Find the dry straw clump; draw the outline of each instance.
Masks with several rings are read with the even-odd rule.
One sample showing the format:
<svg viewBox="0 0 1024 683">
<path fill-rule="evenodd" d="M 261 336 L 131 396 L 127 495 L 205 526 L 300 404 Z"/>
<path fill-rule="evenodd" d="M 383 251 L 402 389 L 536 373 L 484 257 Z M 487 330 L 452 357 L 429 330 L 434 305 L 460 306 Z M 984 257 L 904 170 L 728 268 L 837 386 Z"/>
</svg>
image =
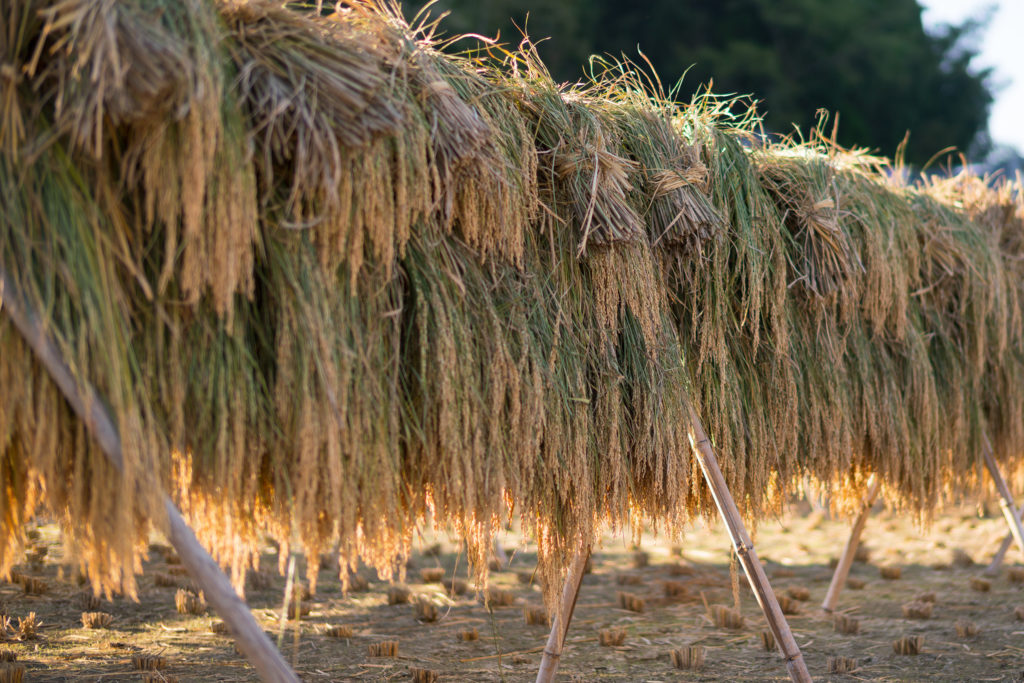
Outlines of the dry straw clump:
<svg viewBox="0 0 1024 683">
<path fill-rule="evenodd" d="M 428 599 L 424 598 L 420 598 L 413 603 L 415 618 L 419 621 L 425 623 L 431 623 L 437 620 L 439 615 L 439 611 L 437 605 Z"/>
<path fill-rule="evenodd" d="M 161 672 L 155 673 L 144 673 L 142 676 L 142 683 L 179 683 L 179 677 Z"/>
<path fill-rule="evenodd" d="M 103 612 L 83 612 L 81 615 L 81 621 L 84 628 L 91 629 L 103 629 L 108 628 L 113 621 L 113 615 Z"/>
<path fill-rule="evenodd" d="M 858 666 L 858 659 L 839 656 L 835 657 L 829 657 L 827 660 L 827 669 L 829 674 L 844 674 L 851 673 L 857 670 Z"/>
<path fill-rule="evenodd" d="M 613 647 L 622 645 L 625 641 L 627 633 L 626 628 L 616 627 L 611 627 L 604 629 L 600 629 L 598 635 L 599 645 L 603 647 Z"/>
<path fill-rule="evenodd" d="M 0 683 L 22 683 L 25 677 L 26 667 L 22 665 L 8 664 L 0 664 Z"/>
<path fill-rule="evenodd" d="M 712 605 L 709 609 L 710 616 L 713 623 L 721 628 L 736 629 L 742 629 L 745 624 L 745 620 L 742 614 L 738 611 L 723 605 Z"/>
<path fill-rule="evenodd" d="M 862 590 L 866 586 L 866 582 L 862 579 L 855 577 L 848 577 L 846 584 L 848 588 L 855 590 Z"/>
<path fill-rule="evenodd" d="M 132 655 L 131 660 L 133 668 L 140 671 L 154 671 L 166 668 L 167 662 L 165 658 L 157 655 L 141 654 Z"/>
<path fill-rule="evenodd" d="M 800 610 L 798 601 L 786 595 L 776 594 L 776 598 L 783 614 L 790 615 L 799 614 Z"/>
<path fill-rule="evenodd" d="M 705 655 L 705 647 L 700 645 L 670 650 L 670 658 L 673 665 L 676 669 L 689 670 L 697 671 L 704 667 Z"/>
<path fill-rule="evenodd" d="M 786 589 L 786 595 L 795 600 L 802 601 L 806 601 L 810 599 L 810 590 L 803 586 L 793 586 Z"/>
<path fill-rule="evenodd" d="M 549 626 L 550 622 L 547 610 L 542 606 L 528 606 L 524 608 L 524 620 L 527 625 Z"/>
<path fill-rule="evenodd" d="M 352 625 L 334 625 L 336 626 L 331 626 L 325 629 L 323 633 L 329 637 L 343 639 L 347 639 L 352 637 L 354 632 Z"/>
<path fill-rule="evenodd" d="M 884 160 L 836 147 L 820 129 L 798 140 L 765 141 L 739 102 L 707 95 L 679 105 L 635 64 L 597 62 L 587 83 L 558 86 L 531 45 L 452 56 L 442 53 L 432 19 L 409 25 L 389 2 L 357 2 L 330 16 L 270 0 L 100 3 L 0 0 L 0 12 L 15 27 L 3 59 L 17 79 L 0 79 L 0 262 L 16 292 L 40 318 L 76 376 L 88 379 L 112 414 L 123 444 L 123 468 L 107 462 L 13 327 L 0 318 L 0 489 L 13 493 L 1 502 L 0 574 L 18 562 L 23 524 L 43 505 L 62 521 L 94 591 L 133 593 L 150 526 L 163 512 L 154 491 L 168 490 L 204 543 L 228 563 L 240 587 L 270 531 L 288 557 L 297 538 L 314 585 L 321 552 L 336 547 L 342 574 L 365 562 L 390 577 L 426 518 L 463 535 L 477 578 L 483 580 L 494 534 L 513 509 L 538 541 L 538 580 L 551 606 L 570 554 L 607 525 L 677 529 L 714 505 L 693 466 L 687 433 L 691 406 L 701 417 L 726 468 L 725 479 L 751 520 L 774 511 L 803 480 L 851 510 L 871 473 L 883 480 L 886 500 L 925 519 L 941 502 L 979 489 L 975 456 L 986 433 L 1000 462 L 1013 468 L 1024 449 L 1024 330 L 1024 213 L 1019 185 L 962 174 L 911 186 Z"/>
<path fill-rule="evenodd" d="M 842 614 L 836 614 L 833 619 L 835 632 L 846 635 L 855 635 L 860 633 L 860 625 L 861 623 L 859 619 Z"/>
<path fill-rule="evenodd" d="M 668 566 L 668 573 L 673 576 L 690 576 L 694 574 L 695 570 L 691 565 L 683 563 L 674 563 Z"/>
<path fill-rule="evenodd" d="M 688 596 L 689 592 L 685 584 L 679 581 L 664 581 L 663 585 L 665 596 L 671 598 L 682 598 Z"/>
<path fill-rule="evenodd" d="M 759 640 L 764 651 L 773 652 L 776 648 L 776 641 L 773 632 L 769 630 L 759 631 Z"/>
<path fill-rule="evenodd" d="M 962 639 L 976 636 L 980 631 L 979 627 L 976 623 L 969 620 L 957 619 L 954 624 L 957 637 Z"/>
<path fill-rule="evenodd" d="M 74 600 L 74 604 L 85 611 L 95 611 L 101 606 L 101 601 L 99 597 L 90 591 L 86 590 L 77 594 Z"/>
<path fill-rule="evenodd" d="M 184 589 L 179 589 L 175 595 L 175 606 L 179 614 L 200 615 L 206 612 L 206 604 L 202 596 Z"/>
<path fill-rule="evenodd" d="M 405 604 L 410 602 L 412 595 L 412 593 L 410 589 L 404 586 L 399 586 L 389 586 L 387 593 L 387 600 L 389 605 Z"/>
<path fill-rule="evenodd" d="M 370 586 L 369 581 L 365 576 L 357 573 L 348 574 L 347 581 L 347 590 L 357 592 L 363 592 L 368 591 Z"/>
<path fill-rule="evenodd" d="M 439 680 L 440 675 L 437 671 L 415 667 L 411 667 L 410 672 L 413 683 L 435 683 Z"/>
<path fill-rule="evenodd" d="M 897 580 L 901 578 L 902 574 L 902 568 L 898 566 L 883 566 L 878 568 L 881 578 L 888 580 Z"/>
<path fill-rule="evenodd" d="M 920 653 L 924 643 L 924 636 L 905 636 L 893 641 L 893 649 L 896 654 L 903 655 L 916 655 Z"/>
<path fill-rule="evenodd" d="M 465 642 L 470 642 L 479 640 L 479 634 L 478 629 L 474 628 L 460 630 L 457 635 L 458 639 Z"/>
<path fill-rule="evenodd" d="M 973 559 L 967 552 L 960 548 L 954 548 L 951 552 L 951 562 L 953 566 L 960 568 L 968 568 L 974 566 L 975 563 Z"/>
<path fill-rule="evenodd" d="M 646 607 L 646 601 L 639 596 L 627 592 L 619 591 L 616 593 L 618 606 L 622 609 L 634 612 L 641 613 L 645 611 Z"/>
<path fill-rule="evenodd" d="M 911 619 L 930 619 L 933 613 L 934 606 L 934 602 L 927 602 L 913 601 L 902 604 L 902 611 L 904 618 Z"/>
<path fill-rule="evenodd" d="M 988 592 L 991 588 L 991 582 L 990 580 L 978 577 L 972 577 L 970 580 L 970 585 L 972 590 L 980 592 Z"/>
<path fill-rule="evenodd" d="M 1007 574 L 1007 579 L 1012 583 L 1024 583 L 1024 567 L 1016 566 L 1008 567 Z"/>
<path fill-rule="evenodd" d="M 20 640 L 35 640 L 38 636 L 38 631 L 42 624 L 41 620 L 37 619 L 36 612 L 30 612 L 25 618 L 19 617 L 18 619 L 17 638 Z"/>
<path fill-rule="evenodd" d="M 399 643 L 397 640 L 389 640 L 368 644 L 368 656 L 373 657 L 390 658 L 394 658 L 398 657 Z"/>
<path fill-rule="evenodd" d="M 436 567 L 438 568 L 425 568 L 420 570 L 421 581 L 424 583 L 440 583 L 444 576 L 445 572 L 444 568 Z"/>
<path fill-rule="evenodd" d="M 178 577 L 165 573 L 158 572 L 153 575 L 154 585 L 158 587 L 178 587 L 181 583 Z"/>
<path fill-rule="evenodd" d="M 506 607 L 514 605 L 516 601 L 515 593 L 509 590 L 493 586 L 489 586 L 485 592 L 485 600 L 486 604 L 492 607 Z"/>
</svg>

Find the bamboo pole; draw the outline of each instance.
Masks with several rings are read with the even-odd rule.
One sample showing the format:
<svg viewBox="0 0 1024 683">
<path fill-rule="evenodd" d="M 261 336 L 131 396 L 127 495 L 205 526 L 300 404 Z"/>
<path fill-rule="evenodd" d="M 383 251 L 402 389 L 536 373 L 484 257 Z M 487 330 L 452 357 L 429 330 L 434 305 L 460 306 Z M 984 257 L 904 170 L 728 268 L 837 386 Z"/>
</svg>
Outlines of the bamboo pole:
<svg viewBox="0 0 1024 683">
<path fill-rule="evenodd" d="M 574 611 L 587 562 L 590 556 L 591 551 L 589 544 L 575 556 L 564 584 L 559 612 L 555 616 L 543 654 L 535 683 L 551 683 L 557 671 L 563 646 Z"/>
<path fill-rule="evenodd" d="M 169 496 L 161 492 L 168 523 L 168 538 L 191 576 L 203 590 L 206 598 L 230 629 L 240 649 L 253 665 L 261 679 L 270 683 L 298 683 L 298 678 L 257 623 L 246 605 L 235 592 L 228 578 L 200 543 Z M 0 309 L 6 313 L 67 400 L 112 465 L 121 472 L 124 468 L 122 447 L 118 431 L 97 391 L 89 383 L 77 381 L 56 345 L 48 336 L 30 308 L 23 302 L 18 291 L 4 269 L 0 266 Z"/>
<path fill-rule="evenodd" d="M 846 582 L 867 520 L 880 488 L 880 482 L 876 474 L 872 474 L 869 479 L 867 491 L 863 501 L 863 506 L 854 523 L 846 545 L 837 565 L 823 603 L 822 607 L 824 611 L 831 612 L 835 609 L 841 592 Z"/>
<path fill-rule="evenodd" d="M 709 439 L 695 410 L 691 407 L 691 430 L 689 436 L 693 449 L 718 508 L 725 522 L 736 553 L 743 567 L 758 603 L 765 615 L 769 626 L 784 657 L 790 677 L 795 683 L 812 683 L 804 660 L 762 566 L 720 469 Z"/>
<path fill-rule="evenodd" d="M 1010 546 L 1014 540 L 1013 532 L 1009 530 L 1003 539 L 1000 546 L 989 565 L 984 570 L 983 574 L 987 576 L 994 576 L 998 574 Z M 1024 513 L 1024 508 L 1018 508 L 1018 520 Z"/>
<path fill-rule="evenodd" d="M 1024 550 L 1024 529 L 1021 525 L 1020 514 L 1016 508 L 1009 488 L 1002 476 L 993 455 L 991 445 L 985 436 L 983 455 L 985 464 L 1000 496 L 1000 506 L 1009 527 L 1011 535 L 1021 549 Z"/>
</svg>

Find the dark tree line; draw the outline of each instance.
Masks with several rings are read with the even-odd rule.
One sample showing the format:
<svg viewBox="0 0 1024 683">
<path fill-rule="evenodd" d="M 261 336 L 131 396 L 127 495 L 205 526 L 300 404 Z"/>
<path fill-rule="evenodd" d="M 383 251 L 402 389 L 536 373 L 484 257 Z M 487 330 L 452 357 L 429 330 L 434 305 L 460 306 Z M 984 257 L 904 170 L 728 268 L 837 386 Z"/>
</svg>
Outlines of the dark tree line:
<svg viewBox="0 0 1024 683">
<path fill-rule="evenodd" d="M 970 68 L 984 21 L 972 21 L 931 33 L 924 31 L 918 0 L 689 0 L 650 0 L 634 3 L 594 0 L 440 0 L 430 11 L 452 11 L 441 27 L 448 35 L 465 32 L 500 35 L 503 43 L 518 44 L 523 26 L 535 41 L 545 38 L 538 49 L 557 80 L 579 80 L 591 53 L 638 59 L 638 48 L 650 59 L 665 84 L 672 84 L 686 74 L 677 97 L 685 101 L 712 79 L 715 93 L 752 94 L 770 132 L 790 133 L 794 124 L 807 131 L 820 108 L 840 114 L 839 141 L 846 145 L 866 146 L 892 157 L 908 130 L 907 160 L 920 165 L 941 149 L 953 145 L 977 158 L 988 151 L 987 122 L 992 96 L 989 71 Z M 423 3 L 407 2 L 405 9 L 409 16 Z"/>
</svg>

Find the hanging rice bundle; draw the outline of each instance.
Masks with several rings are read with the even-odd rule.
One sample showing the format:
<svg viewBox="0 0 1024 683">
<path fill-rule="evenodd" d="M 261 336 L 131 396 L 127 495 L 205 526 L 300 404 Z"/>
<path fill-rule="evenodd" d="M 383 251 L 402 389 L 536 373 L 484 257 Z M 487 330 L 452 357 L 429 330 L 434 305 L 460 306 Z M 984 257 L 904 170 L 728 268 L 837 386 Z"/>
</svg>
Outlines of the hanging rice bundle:
<svg viewBox="0 0 1024 683">
<path fill-rule="evenodd" d="M 201 0 L 161 4 L 159 13 L 142 2 L 76 1 L 53 4 L 34 1 L 29 11 L 45 20 L 32 46 L 31 60 L 20 66 L 43 101 L 54 108 L 54 134 L 67 134 L 69 146 L 105 160 L 107 170 L 116 174 L 110 186 L 138 190 L 132 226 L 140 243 L 162 233 L 164 252 L 156 287 L 162 293 L 174 277 L 185 300 L 195 305 L 203 293 L 210 293 L 219 313 L 230 314 L 235 293 L 251 294 L 255 227 L 255 190 L 240 113 L 226 84 L 231 75 L 216 49 L 220 42 L 217 16 L 212 5 Z"/>
<path fill-rule="evenodd" d="M 0 572 L 6 574 L 19 558 L 11 552 L 25 543 L 17 522 L 32 516 L 44 492 L 47 505 L 66 524 L 70 546 L 96 589 L 135 591 L 134 572 L 139 568 L 139 534 L 148 519 L 161 511 L 147 492 L 158 486 L 156 455 L 161 444 L 150 406 L 139 404 L 133 392 L 143 380 L 131 350 L 125 306 L 127 298 L 119 277 L 119 254 L 107 237 L 121 226 L 97 206 L 75 164 L 61 147 L 53 144 L 34 154 L 31 164 L 14 164 L 10 158 L 0 156 L 0 257 L 13 287 L 40 317 L 73 373 L 89 377 L 111 410 L 118 415 L 119 436 L 123 445 L 122 472 L 105 460 L 41 366 L 31 360 L 30 352 L 6 318 L 0 322 L 0 372 L 4 380 L 4 399 L 0 404 L 0 486 L 5 492 L 3 507 L 4 541 L 0 546 Z"/>
<path fill-rule="evenodd" d="M 627 61 L 614 63 L 595 59 L 594 64 L 602 69 L 594 78 L 592 107 L 599 110 L 616 129 L 624 153 L 637 164 L 639 177 L 635 183 L 633 200 L 639 207 L 653 247 L 676 246 L 685 253 L 701 255 L 704 242 L 717 236 L 721 228 L 721 218 L 708 196 L 709 173 L 703 158 L 706 148 L 698 141 L 686 141 L 675 125 L 676 106 L 668 100 L 656 78 L 648 78 L 634 65 Z"/>
<path fill-rule="evenodd" d="M 408 238 L 411 222 L 428 210 L 429 200 L 425 193 L 410 198 L 408 188 L 426 186 L 427 160 L 421 148 L 426 144 L 426 131 L 414 126 L 399 134 L 408 114 L 406 103 L 391 84 L 402 65 L 381 39 L 382 26 L 363 27 L 287 10 L 277 2 L 227 3 L 222 13 L 231 35 L 226 45 L 236 71 L 241 104 L 249 120 L 255 144 L 255 163 L 261 188 L 263 213 L 279 227 L 315 228 L 325 266 L 348 262 L 357 274 L 366 253 L 388 265 Z"/>
<path fill-rule="evenodd" d="M 541 202 L 558 217 L 567 213 L 572 217 L 571 227 L 579 236 L 577 254 L 583 254 L 588 244 L 606 245 L 618 242 L 635 242 L 643 238 L 643 223 L 625 196 L 633 189 L 632 178 L 638 169 L 637 164 L 622 155 L 614 127 L 604 120 L 598 111 L 586 105 L 586 93 L 581 90 L 560 91 L 539 59 L 533 46 L 524 41 L 522 51 L 511 56 L 506 66 L 510 71 L 505 84 L 514 96 L 536 137 L 542 188 Z"/>
<path fill-rule="evenodd" d="M 387 574 L 400 565 L 415 528 L 427 521 L 462 533 L 482 580 L 492 534 L 514 512 L 537 538 L 541 580 L 551 601 L 568 556 L 606 525 L 637 530 L 648 521 L 674 535 L 713 504 L 693 466 L 688 436 L 691 404 L 705 422 L 730 487 L 751 522 L 776 507 L 805 478 L 843 509 L 857 504 L 866 477 L 879 474 L 888 500 L 925 518 L 939 503 L 977 489 L 977 456 L 988 433 L 1003 464 L 1018 469 L 1024 448 L 1024 258 L 1024 214 L 1019 183 L 996 186 L 967 175 L 910 187 L 892 181 L 883 160 L 837 148 L 819 133 L 807 143 L 765 141 L 742 103 L 706 95 L 679 106 L 630 64 L 607 65 L 587 83 L 557 87 L 531 47 L 445 56 L 429 20 L 410 27 L 393 6 L 361 1 L 327 18 L 269 2 L 107 2 L 0 2 L 10 21 L 0 32 L 0 262 L 79 377 L 95 386 L 118 426 L 125 454 L 123 473 L 109 465 L 5 318 L 0 325 L 0 520 L 0 574 L 19 560 L 22 524 L 42 505 L 63 520 L 81 565 L 100 589 L 129 591 L 160 488 L 169 491 L 199 535 L 240 584 L 266 533 L 280 540 L 282 562 L 298 542 L 315 574 L 321 550 L 337 544 L 343 578 L 360 558 Z"/>
<path fill-rule="evenodd" d="M 832 169 L 827 159 L 806 148 L 795 147 L 760 157 L 759 170 L 762 184 L 771 193 L 795 247 L 788 255 L 791 272 L 789 287 L 821 299 L 836 299 L 841 292 L 844 296 L 844 308 L 849 309 L 851 302 L 856 300 L 856 286 L 846 285 L 859 275 L 863 268 L 839 220 L 840 198 Z M 806 154 L 799 164 L 795 159 Z"/>
</svg>

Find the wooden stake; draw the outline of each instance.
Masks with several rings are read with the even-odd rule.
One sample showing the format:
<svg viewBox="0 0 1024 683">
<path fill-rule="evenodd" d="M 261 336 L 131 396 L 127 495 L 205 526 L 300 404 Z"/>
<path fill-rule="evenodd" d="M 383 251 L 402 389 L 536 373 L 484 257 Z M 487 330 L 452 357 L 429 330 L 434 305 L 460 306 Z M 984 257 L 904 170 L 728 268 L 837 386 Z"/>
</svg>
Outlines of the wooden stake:
<svg viewBox="0 0 1024 683">
<path fill-rule="evenodd" d="M 1009 531 L 1005 536 L 999 548 L 990 563 L 984 571 L 983 574 L 987 576 L 994 576 L 998 574 L 1002 564 L 1004 562 L 1005 556 L 1014 540 L 1013 531 Z M 1024 515 L 1024 507 L 1017 510 L 1019 515 Z"/>
<path fill-rule="evenodd" d="M 586 565 L 592 549 L 586 545 L 574 558 L 564 584 L 559 613 L 555 616 L 543 654 L 535 683 L 551 683 L 557 671 L 563 646 L 574 611 Z"/>
<path fill-rule="evenodd" d="M 790 678 L 797 683 L 811 683 L 811 679 L 801 652 L 783 614 L 754 548 L 718 464 L 709 439 L 695 410 L 691 407 L 690 411 L 692 427 L 689 436 L 693 449 L 718 508 L 725 522 L 736 553 L 743 567 L 758 603 L 765 614 L 768 624 L 785 659 Z"/>
<path fill-rule="evenodd" d="M 837 604 L 839 596 L 846 582 L 867 520 L 872 506 L 878 494 L 880 487 L 880 482 L 876 475 L 872 474 L 869 479 L 867 492 L 863 501 L 863 506 L 854 523 L 846 545 L 838 563 L 822 606 L 823 610 L 827 612 L 833 612 Z"/>
<path fill-rule="evenodd" d="M 983 446 L 983 455 L 985 464 L 1000 496 L 1000 506 L 1009 527 L 1011 535 L 1021 549 L 1024 550 L 1024 529 L 1021 525 L 1020 514 L 1016 508 L 1009 488 L 1002 476 L 993 455 L 991 445 L 986 435 Z M 997 556 L 1001 563 L 1002 556 Z M 1001 554 L 1006 554 L 1004 549 Z M 995 569 L 998 570 L 998 564 Z"/>
<path fill-rule="evenodd" d="M 256 622 L 247 606 L 238 596 L 226 575 L 198 541 L 169 496 L 161 493 L 168 522 L 168 538 L 191 576 L 203 590 L 206 598 L 228 626 L 240 648 L 253 665 L 261 679 L 273 683 L 298 683 L 298 678 Z M 67 400 L 112 465 L 119 470 L 123 470 L 123 454 L 119 433 L 98 392 L 87 382 L 78 382 L 54 342 L 48 337 L 34 314 L 23 301 L 5 270 L 0 266 L 0 308 L 6 313 Z"/>
</svg>

